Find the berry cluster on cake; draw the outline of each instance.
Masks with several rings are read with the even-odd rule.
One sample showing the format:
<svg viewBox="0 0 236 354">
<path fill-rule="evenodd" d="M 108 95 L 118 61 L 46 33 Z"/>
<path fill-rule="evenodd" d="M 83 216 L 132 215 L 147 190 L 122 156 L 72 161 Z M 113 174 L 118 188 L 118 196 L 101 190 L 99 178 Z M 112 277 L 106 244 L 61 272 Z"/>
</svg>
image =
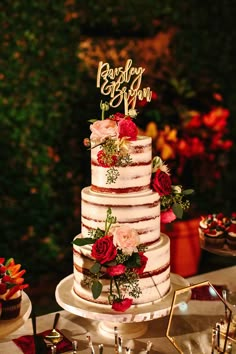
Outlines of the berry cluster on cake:
<svg viewBox="0 0 236 354">
<path fill-rule="evenodd" d="M 6 320 L 15 318 L 19 316 L 21 307 L 22 295 L 22 290 L 28 287 L 28 284 L 25 284 L 23 276 L 26 271 L 21 269 L 21 264 L 16 264 L 14 259 L 12 258 L 5 260 L 5 258 L 0 258 L 0 320 Z"/>
<path fill-rule="evenodd" d="M 222 213 L 210 214 L 206 216 L 202 216 L 200 221 L 199 228 L 200 237 L 202 238 L 207 246 L 217 248 L 221 248 L 227 245 L 231 249 L 236 249 L 236 213 L 232 213 L 231 216 L 227 216 Z"/>
</svg>

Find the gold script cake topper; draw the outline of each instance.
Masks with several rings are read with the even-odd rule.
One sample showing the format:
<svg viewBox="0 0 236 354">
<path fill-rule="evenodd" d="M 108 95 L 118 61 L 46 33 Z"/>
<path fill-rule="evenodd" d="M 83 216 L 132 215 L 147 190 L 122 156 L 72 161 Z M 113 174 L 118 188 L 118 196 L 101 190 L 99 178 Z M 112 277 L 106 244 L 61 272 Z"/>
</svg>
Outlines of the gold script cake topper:
<svg viewBox="0 0 236 354">
<path fill-rule="evenodd" d="M 109 105 L 114 108 L 119 106 L 123 100 L 124 106 L 124 112 L 127 116 L 130 109 L 135 109 L 137 99 L 142 100 L 145 98 L 149 102 L 151 101 L 152 93 L 150 87 L 140 88 L 143 72 L 144 74 L 145 69 L 141 67 L 132 67 L 132 60 L 128 59 L 124 67 L 119 67 L 111 68 L 109 64 L 105 62 L 100 61 L 98 66 L 97 77 L 97 88 L 100 88 L 101 93 L 104 95 L 109 95 L 110 97 Z"/>
</svg>

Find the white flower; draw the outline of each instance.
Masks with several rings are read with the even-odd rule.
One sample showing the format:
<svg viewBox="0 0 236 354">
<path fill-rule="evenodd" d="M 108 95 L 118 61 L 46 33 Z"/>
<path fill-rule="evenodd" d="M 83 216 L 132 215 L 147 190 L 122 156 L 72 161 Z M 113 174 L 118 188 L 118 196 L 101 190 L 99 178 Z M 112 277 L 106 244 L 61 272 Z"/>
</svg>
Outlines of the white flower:
<svg viewBox="0 0 236 354">
<path fill-rule="evenodd" d="M 170 172 L 168 167 L 165 163 L 164 164 L 162 160 L 159 156 L 155 156 L 152 161 L 152 173 L 154 173 L 159 169 L 169 175 L 170 175 Z"/>
<path fill-rule="evenodd" d="M 131 229 L 128 225 L 122 224 L 124 225 L 115 225 L 111 227 L 110 232 L 113 236 L 113 243 L 117 248 L 122 250 L 123 254 L 130 255 L 134 252 L 138 252 L 137 246 L 139 245 L 140 241 L 139 235 L 135 229 Z"/>
<path fill-rule="evenodd" d="M 137 110 L 135 109 L 131 109 L 128 111 L 128 115 L 132 118 L 135 118 L 137 115 Z"/>
<path fill-rule="evenodd" d="M 182 192 L 182 186 L 180 185 L 172 185 L 172 190 L 174 194 L 181 194 Z"/>
</svg>

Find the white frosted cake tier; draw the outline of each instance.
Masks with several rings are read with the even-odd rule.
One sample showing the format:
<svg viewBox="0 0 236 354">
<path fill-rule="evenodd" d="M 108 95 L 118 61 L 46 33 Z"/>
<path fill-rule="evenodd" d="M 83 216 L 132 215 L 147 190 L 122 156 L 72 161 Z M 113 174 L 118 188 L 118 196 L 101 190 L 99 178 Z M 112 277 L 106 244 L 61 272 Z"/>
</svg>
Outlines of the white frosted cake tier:
<svg viewBox="0 0 236 354">
<path fill-rule="evenodd" d="M 142 304 L 160 299 L 167 294 L 170 288 L 170 241 L 168 236 L 162 234 L 160 240 L 148 246 L 145 256 L 148 258 L 144 273 L 139 277 L 139 285 L 142 293 L 137 299 L 133 299 L 133 304 Z M 94 261 L 91 257 L 91 245 L 83 246 L 79 246 L 73 245 L 74 269 L 74 283 L 73 287 L 75 294 L 84 299 L 94 302 L 104 304 L 108 304 L 108 296 L 110 289 L 110 279 L 105 278 L 101 278 L 103 286 L 102 293 L 96 301 L 93 299 L 91 289 L 84 286 L 83 282 L 90 269 L 94 263 Z M 76 238 L 81 236 L 79 234 Z"/>
<path fill-rule="evenodd" d="M 119 224 L 128 224 L 130 227 L 135 229 L 139 233 L 141 243 L 149 243 L 158 240 L 160 236 L 160 199 L 159 194 L 150 190 L 144 192 L 128 193 L 118 195 L 93 192 L 90 187 L 87 187 L 82 190 L 81 199 L 81 230 L 83 237 L 87 237 L 89 230 L 99 228 L 103 231 L 108 208 L 112 208 L 112 214 L 116 217 Z"/>
<path fill-rule="evenodd" d="M 150 137 L 143 137 L 139 136 L 137 140 L 128 142 L 128 152 L 132 163 L 127 166 L 121 167 L 115 167 L 119 174 L 119 176 L 115 183 L 107 184 L 107 172 L 109 168 L 104 167 L 99 165 L 97 158 L 97 155 L 101 147 L 99 146 L 95 147 L 91 149 L 91 186 L 92 190 L 105 193 L 124 193 L 144 190 L 148 190 L 150 188 L 150 184 L 152 169 L 152 141 Z"/>
</svg>

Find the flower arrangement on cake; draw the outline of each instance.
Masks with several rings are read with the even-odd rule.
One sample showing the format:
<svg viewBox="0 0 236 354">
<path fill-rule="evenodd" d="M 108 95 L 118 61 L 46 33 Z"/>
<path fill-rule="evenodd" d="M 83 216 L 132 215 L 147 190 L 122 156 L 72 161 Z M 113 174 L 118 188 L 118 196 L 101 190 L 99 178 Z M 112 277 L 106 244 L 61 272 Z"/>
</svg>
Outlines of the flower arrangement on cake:
<svg viewBox="0 0 236 354">
<path fill-rule="evenodd" d="M 113 310 L 123 312 L 127 310 L 132 304 L 133 300 L 127 296 L 137 298 L 140 294 L 140 289 L 138 283 L 139 275 L 143 273 L 148 258 L 144 255 L 145 248 L 140 243 L 138 232 L 127 225 L 121 225 L 117 223 L 116 217 L 112 215 L 112 210 L 108 208 L 104 231 L 100 229 L 92 230 L 90 232 L 91 237 L 83 238 L 78 238 L 72 242 L 79 246 L 92 244 L 91 255 L 94 260 L 94 264 L 90 270 L 90 276 L 84 279 L 85 285 L 91 288 L 94 300 L 98 298 L 102 291 L 102 284 L 98 279 L 104 276 L 110 278 L 110 290 L 108 298 Z"/>
<path fill-rule="evenodd" d="M 110 279 L 110 283 L 108 301 L 111 305 L 113 310 L 122 312 L 127 310 L 133 303 L 133 298 L 138 298 L 141 293 L 139 285 L 139 277 L 143 274 L 148 258 L 144 255 L 146 248 L 140 241 L 137 231 L 124 224 L 119 224 L 116 217 L 112 215 L 112 211 L 110 207 L 107 212 L 104 230 L 98 229 L 89 231 L 90 237 L 76 238 L 72 243 L 78 246 L 92 245 L 90 255 L 94 262 L 93 266 L 89 270 L 90 275 L 84 278 L 83 283 L 86 287 L 90 288 L 94 299 L 96 299 L 101 295 L 103 286 L 99 279 L 104 277 Z M 127 147 L 130 141 L 137 139 L 137 125 L 132 121 L 132 117 L 119 113 L 114 114 L 104 120 L 104 109 L 107 110 L 107 105 L 102 104 L 101 107 L 103 112 L 101 121 L 96 120 L 90 127 L 92 133 L 89 139 L 85 139 L 84 145 L 92 149 L 100 145 L 100 149 L 97 154 L 97 160 L 101 167 L 108 168 L 108 176 L 107 183 L 115 182 L 119 175 L 114 173 L 114 169 L 118 166 L 123 165 L 123 159 L 125 156 L 125 165 L 131 162 L 127 157 L 128 151 Z M 171 179 L 169 169 L 159 156 L 152 159 L 152 171 L 151 178 L 149 182 L 151 188 L 160 195 L 161 215 L 161 223 L 169 223 L 178 218 L 182 218 L 184 210 L 187 210 L 190 206 L 190 202 L 186 197 L 194 192 L 191 188 L 184 190 L 181 185 L 173 185 Z M 111 181 L 112 177 L 116 176 L 115 180 Z"/>
<path fill-rule="evenodd" d="M 135 110 L 130 110 L 128 115 L 120 113 L 116 113 L 105 119 L 104 114 L 109 108 L 109 104 L 101 102 L 100 107 L 102 111 L 101 120 L 90 120 L 93 124 L 90 125 L 91 134 L 90 138 L 84 138 L 84 145 L 87 147 L 94 148 L 98 146 L 101 147 L 97 154 L 97 159 L 100 166 L 108 168 L 106 176 L 107 176 L 107 183 L 109 184 L 113 183 L 118 179 L 119 173 L 116 167 L 121 166 L 123 167 L 129 165 L 132 161 L 128 153 L 128 143 L 137 139 L 138 129 L 136 125 L 133 121 L 133 119 L 137 114 Z"/>
<path fill-rule="evenodd" d="M 151 185 L 153 190 L 159 193 L 161 200 L 161 223 L 169 223 L 175 220 L 176 218 L 181 219 L 183 216 L 183 211 L 189 209 L 190 205 L 190 201 L 186 197 L 190 195 L 195 191 L 192 189 L 185 189 L 180 185 L 173 185 L 171 180 L 170 173 L 168 166 L 162 161 L 160 157 L 156 157 L 153 159 L 152 180 Z"/>
<path fill-rule="evenodd" d="M 0 319 L 11 319 L 16 317 L 19 315 L 21 306 L 21 291 L 30 285 L 24 283 L 23 275 L 25 274 L 26 270 L 21 270 L 21 264 L 16 264 L 14 259 L 12 258 L 5 260 L 5 258 L 0 258 L 0 309 L 1 307 L 0 314 Z"/>
</svg>

